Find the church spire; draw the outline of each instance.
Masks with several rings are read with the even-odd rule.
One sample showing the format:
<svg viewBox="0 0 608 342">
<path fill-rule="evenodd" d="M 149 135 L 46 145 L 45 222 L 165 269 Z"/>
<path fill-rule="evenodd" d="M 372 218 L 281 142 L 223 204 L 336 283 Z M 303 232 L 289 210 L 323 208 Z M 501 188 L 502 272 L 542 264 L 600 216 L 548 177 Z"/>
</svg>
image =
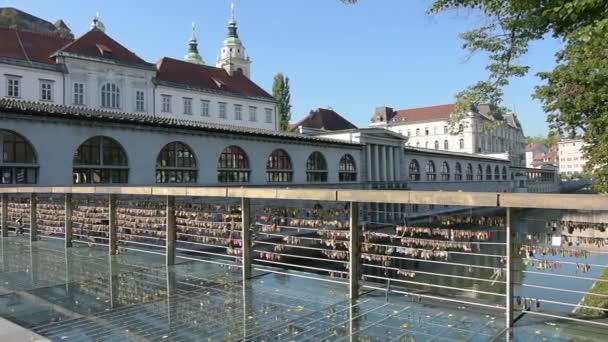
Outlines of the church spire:
<svg viewBox="0 0 608 342">
<path fill-rule="evenodd" d="M 192 30 L 188 45 L 189 45 L 188 51 L 189 52 L 185 55 L 184 60 L 191 63 L 200 64 L 204 64 L 204 62 L 198 51 L 198 44 L 196 36 L 196 32 L 195 23 L 192 23 Z"/>
<path fill-rule="evenodd" d="M 228 23 L 228 34 L 225 40 L 224 40 L 220 55 L 216 62 L 216 67 L 223 68 L 231 75 L 238 73 L 250 78 L 250 66 L 251 62 L 246 53 L 245 48 L 238 34 L 234 1 L 231 0 L 230 7 L 230 19 Z"/>
</svg>

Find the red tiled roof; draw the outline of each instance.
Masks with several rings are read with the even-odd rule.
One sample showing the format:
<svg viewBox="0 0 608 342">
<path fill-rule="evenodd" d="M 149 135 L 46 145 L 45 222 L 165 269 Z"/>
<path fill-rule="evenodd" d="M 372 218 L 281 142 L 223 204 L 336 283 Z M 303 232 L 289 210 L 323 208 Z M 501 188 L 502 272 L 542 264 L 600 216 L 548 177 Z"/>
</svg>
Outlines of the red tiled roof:
<svg viewBox="0 0 608 342">
<path fill-rule="evenodd" d="M 447 104 L 435 106 L 407 109 L 398 110 L 393 118 L 390 122 L 395 122 L 406 121 L 411 122 L 422 121 L 437 120 L 448 119 L 450 114 L 454 111 L 455 105 L 453 104 Z"/>
<path fill-rule="evenodd" d="M 72 41 L 71 40 L 50 35 L 23 31 L 17 31 L 5 28 L 0 28 L 0 57 L 12 58 L 41 63 L 50 64 L 55 64 L 55 60 L 50 56 L 56 51 Z"/>
<path fill-rule="evenodd" d="M 58 54 L 62 52 L 79 55 L 104 59 L 127 64 L 151 66 L 152 64 L 148 63 L 129 50 L 119 43 L 114 40 L 99 29 L 92 29 L 57 52 Z"/>
<path fill-rule="evenodd" d="M 290 129 L 293 130 L 300 126 L 308 128 L 322 129 L 332 131 L 351 129 L 356 129 L 356 126 L 334 111 L 329 109 L 318 108 L 318 109 L 311 111 L 310 114 L 295 124 L 290 125 Z"/>
<path fill-rule="evenodd" d="M 273 97 L 247 77 L 238 73 L 234 73 L 231 77 L 224 69 L 182 61 L 170 58 L 164 57 L 157 64 L 157 80 L 183 85 L 194 88 L 228 92 L 253 97 L 259 97 L 273 99 Z"/>
</svg>

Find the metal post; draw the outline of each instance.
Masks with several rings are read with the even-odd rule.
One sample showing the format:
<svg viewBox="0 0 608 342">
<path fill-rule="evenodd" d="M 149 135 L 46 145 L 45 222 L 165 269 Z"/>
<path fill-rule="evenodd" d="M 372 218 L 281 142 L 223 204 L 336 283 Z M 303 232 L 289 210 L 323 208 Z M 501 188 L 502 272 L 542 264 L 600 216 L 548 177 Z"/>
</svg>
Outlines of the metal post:
<svg viewBox="0 0 608 342">
<path fill-rule="evenodd" d="M 1 196 L 1 200 L 2 204 L 1 209 L 1 234 L 3 238 L 8 236 L 8 196 L 6 193 L 2 193 Z"/>
<path fill-rule="evenodd" d="M 242 198 L 241 208 L 242 210 L 241 214 L 242 236 L 242 268 L 243 282 L 251 278 L 252 274 L 251 233 L 250 235 L 251 213 L 251 204 L 249 198 Z"/>
<path fill-rule="evenodd" d="M 36 241 L 37 239 L 37 232 L 38 228 L 37 221 L 37 194 L 35 193 L 31 193 L 30 198 L 30 215 L 29 219 L 30 225 L 30 242 Z"/>
<path fill-rule="evenodd" d="M 513 325 L 513 297 L 512 274 L 512 261 L 511 254 L 512 248 L 511 244 L 512 230 L 515 217 L 514 216 L 515 212 L 515 208 L 507 208 L 506 217 L 506 269 L 506 301 L 505 305 L 506 315 L 506 328 L 511 329 Z"/>
<path fill-rule="evenodd" d="M 116 195 L 110 193 L 109 198 L 109 204 L 108 223 L 109 229 L 108 227 L 109 237 L 109 255 L 116 255 L 117 251 L 117 219 L 116 210 L 117 206 L 116 201 L 117 203 Z"/>
<path fill-rule="evenodd" d="M 176 244 L 175 246 L 176 238 L 176 230 L 175 207 L 175 196 L 167 196 L 166 203 L 166 265 L 170 266 L 175 264 Z"/>
<path fill-rule="evenodd" d="M 109 280 L 110 284 L 109 286 L 110 294 L 109 298 L 110 302 L 110 308 L 113 309 L 118 306 L 118 293 L 119 289 L 118 278 L 118 271 L 115 266 L 116 261 L 114 257 L 113 259 L 111 255 L 108 256 L 109 270 Z"/>
<path fill-rule="evenodd" d="M 359 295 L 359 282 L 361 269 L 360 262 L 360 241 L 359 218 L 359 203 L 355 202 L 350 202 L 350 216 L 349 223 L 350 231 L 349 250 L 350 254 L 349 261 L 349 299 L 357 299 Z"/>
<path fill-rule="evenodd" d="M 72 203 L 72 195 L 66 192 L 65 197 L 64 207 L 65 211 L 65 224 L 64 228 L 65 240 L 65 247 L 68 248 L 72 247 L 72 208 L 73 210 Z"/>
</svg>

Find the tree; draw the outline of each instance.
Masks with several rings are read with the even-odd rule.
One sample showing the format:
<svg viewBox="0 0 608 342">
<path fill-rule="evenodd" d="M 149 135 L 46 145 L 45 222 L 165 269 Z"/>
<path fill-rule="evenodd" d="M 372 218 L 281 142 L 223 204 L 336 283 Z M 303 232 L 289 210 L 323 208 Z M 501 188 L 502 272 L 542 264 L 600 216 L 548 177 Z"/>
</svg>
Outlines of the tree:
<svg viewBox="0 0 608 342">
<path fill-rule="evenodd" d="M 284 131 L 288 129 L 288 125 L 291 118 L 290 89 L 289 78 L 284 76 L 281 72 L 274 76 L 273 87 L 273 96 L 277 102 L 277 109 L 279 124 L 279 129 Z"/>
<path fill-rule="evenodd" d="M 457 9 L 464 9 L 482 13 L 488 21 L 476 29 L 462 33 L 463 47 L 472 53 L 485 52 L 490 58 L 486 68 L 489 73 L 488 79 L 468 87 L 457 95 L 457 113 L 463 113 L 473 106 L 483 103 L 493 104 L 493 115 L 501 115 L 506 110 L 502 105 L 502 91 L 512 77 L 522 77 L 528 73 L 529 67 L 519 63 L 519 59 L 527 53 L 530 43 L 550 35 L 563 42 L 563 49 L 554 56 L 557 66 L 552 70 L 538 74 L 542 82 L 536 89 L 533 95 L 542 102 L 550 128 L 554 134 L 572 136 L 581 134 L 587 145 L 584 151 L 589 161 L 586 171 L 591 171 L 596 182 L 596 189 L 602 192 L 608 192 L 608 1 L 604 0 L 435 0 L 428 13 L 437 13 Z"/>
</svg>

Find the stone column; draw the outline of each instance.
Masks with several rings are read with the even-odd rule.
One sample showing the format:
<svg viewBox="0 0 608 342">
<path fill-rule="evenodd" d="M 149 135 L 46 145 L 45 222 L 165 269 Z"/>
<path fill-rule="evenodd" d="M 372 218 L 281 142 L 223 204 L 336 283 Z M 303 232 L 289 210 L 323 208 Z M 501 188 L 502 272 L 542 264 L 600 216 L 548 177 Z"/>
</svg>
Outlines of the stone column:
<svg viewBox="0 0 608 342">
<path fill-rule="evenodd" d="M 373 164 L 375 173 L 373 179 L 373 181 L 378 181 L 380 180 L 379 175 L 380 177 L 379 162 L 379 146 L 376 144 L 375 143 L 373 148 L 374 150 Z"/>
<path fill-rule="evenodd" d="M 387 179 L 386 175 L 387 175 L 386 149 L 386 146 L 380 146 L 380 154 L 379 158 L 380 170 L 379 180 L 382 181 L 386 181 Z"/>
<path fill-rule="evenodd" d="M 366 149 L 366 153 L 367 173 L 367 180 L 368 182 L 372 181 L 372 163 L 373 165 L 372 158 L 372 153 L 371 144 L 367 144 Z"/>
<path fill-rule="evenodd" d="M 393 147 L 387 147 L 388 157 L 388 180 L 392 182 L 395 181 L 394 159 L 394 156 Z"/>
</svg>

